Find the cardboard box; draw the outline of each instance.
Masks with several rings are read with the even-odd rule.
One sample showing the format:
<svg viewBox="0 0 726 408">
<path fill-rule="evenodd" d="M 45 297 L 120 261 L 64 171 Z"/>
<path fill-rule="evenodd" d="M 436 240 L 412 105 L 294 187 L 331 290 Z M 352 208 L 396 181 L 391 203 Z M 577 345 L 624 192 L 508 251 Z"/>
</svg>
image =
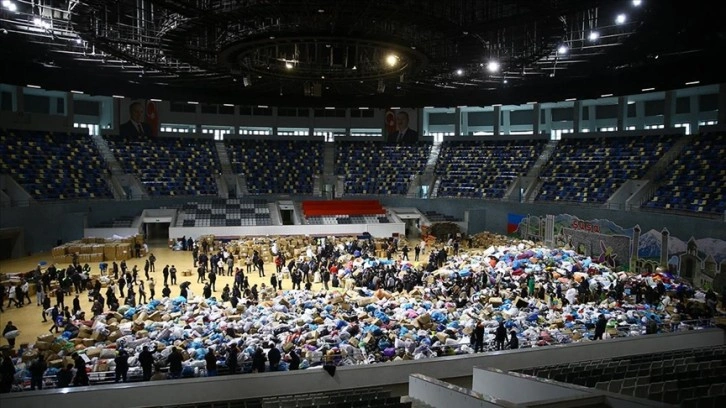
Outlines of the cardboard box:
<svg viewBox="0 0 726 408">
<path fill-rule="evenodd" d="M 63 246 L 54 247 L 52 250 L 52 253 L 53 257 L 66 255 L 67 248 L 64 244 Z"/>
</svg>

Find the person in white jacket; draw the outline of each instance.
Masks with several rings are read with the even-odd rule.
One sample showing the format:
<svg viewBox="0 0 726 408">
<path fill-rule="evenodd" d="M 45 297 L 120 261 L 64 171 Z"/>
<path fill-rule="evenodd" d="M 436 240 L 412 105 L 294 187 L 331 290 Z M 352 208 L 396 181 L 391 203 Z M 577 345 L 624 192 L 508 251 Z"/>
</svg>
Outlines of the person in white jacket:
<svg viewBox="0 0 726 408">
<path fill-rule="evenodd" d="M 577 289 L 573 287 L 571 287 L 566 291 L 565 298 L 568 302 L 568 304 L 573 305 L 577 302 L 576 301 L 578 293 Z"/>
<path fill-rule="evenodd" d="M 19 299 L 20 303 L 24 304 L 25 303 L 25 299 L 27 299 L 28 303 L 28 304 L 32 304 L 32 301 L 29 295 L 29 284 L 25 279 L 22 283 L 21 287 L 23 296 L 23 298 Z"/>
</svg>

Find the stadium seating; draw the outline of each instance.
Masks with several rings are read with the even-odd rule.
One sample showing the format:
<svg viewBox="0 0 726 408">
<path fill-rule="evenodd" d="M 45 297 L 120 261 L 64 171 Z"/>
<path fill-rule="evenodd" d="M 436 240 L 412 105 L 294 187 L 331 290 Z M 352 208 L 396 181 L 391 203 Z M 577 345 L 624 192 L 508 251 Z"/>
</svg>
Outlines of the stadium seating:
<svg viewBox="0 0 726 408">
<path fill-rule="evenodd" d="M 322 142 L 300 141 L 241 140 L 240 140 L 226 141 L 230 163 L 234 172 L 246 176 L 249 194 L 311 194 L 313 190 L 313 175 L 322 172 L 322 156 L 323 146 Z"/>
<path fill-rule="evenodd" d="M 107 141 L 110 148 L 115 155 L 125 172 L 136 175 L 148 190 L 150 196 L 194 196 L 217 195 L 217 187 L 215 175 L 219 173 L 220 165 L 212 140 L 175 138 L 131 139 L 108 137 Z"/>
<path fill-rule="evenodd" d="M 402 408 L 411 406 L 411 402 L 401 402 L 401 397 L 392 397 L 390 392 L 379 388 L 358 388 L 360 389 L 343 390 L 332 393 L 315 393 L 262 398 L 261 403 L 262 408 L 313 407 L 321 408 L 358 407 L 391 407 Z"/>
<path fill-rule="evenodd" d="M 456 142 L 444 143 L 438 161 L 436 171 L 440 183 L 437 196 L 442 197 L 449 197 L 499 199 L 503 197 L 509 184 L 519 176 L 524 176 L 535 162 L 544 148 L 546 141 L 502 141 L 490 142 Z"/>
<path fill-rule="evenodd" d="M 685 147 L 679 158 L 672 164 L 652 199 L 643 206 L 646 208 L 685 211 L 695 213 L 713 214 L 722 215 L 726 209 L 726 164 L 726 134 L 705 134 L 695 138 L 693 143 Z"/>
<path fill-rule="evenodd" d="M 422 173 L 425 167 L 432 145 L 427 143 L 418 143 L 407 145 L 384 144 L 377 142 L 338 142 L 336 146 L 336 163 L 335 174 L 345 176 L 345 183 L 344 194 L 353 195 L 357 194 L 368 195 L 407 195 L 412 176 Z"/>
<path fill-rule="evenodd" d="M 100 224 L 95 225 L 95 228 L 127 228 L 131 227 L 133 223 L 134 217 L 117 217 L 113 221 L 98 223 Z"/>
<path fill-rule="evenodd" d="M 103 175 L 106 171 L 106 165 L 89 136 L 81 134 L 68 134 L 13 130 L 5 130 L 0 133 L 0 172 L 11 175 L 34 199 L 41 201 L 71 199 L 114 198 Z"/>
<path fill-rule="evenodd" d="M 189 227 L 228 226 L 253 226 L 272 225 L 269 206 L 266 200 L 254 199 L 213 199 L 211 200 L 190 202 L 184 205 L 178 213 L 176 227 Z"/>
<path fill-rule="evenodd" d="M 312 200 L 310 201 L 303 201 L 302 208 L 306 223 L 318 225 L 323 224 L 361 224 L 384 223 L 390 222 L 386 215 L 386 212 L 378 200 L 341 200 L 319 201 Z"/>
<path fill-rule="evenodd" d="M 684 350 L 663 353 L 657 353 L 604 360 L 597 360 L 543 367 L 521 371 L 526 374 L 599 389 L 641 398 L 645 398 L 669 404 L 682 404 L 682 406 L 713 406 L 714 400 L 726 398 L 726 346 L 709 348 Z"/>
<path fill-rule="evenodd" d="M 650 167 L 655 164 L 672 145 L 675 139 L 670 136 L 638 136 L 630 137 L 563 139 L 551 157 L 541 175 L 543 183 L 540 193 L 537 197 L 536 201 L 556 201 L 590 203 L 604 203 L 626 180 L 642 178 Z"/>
</svg>

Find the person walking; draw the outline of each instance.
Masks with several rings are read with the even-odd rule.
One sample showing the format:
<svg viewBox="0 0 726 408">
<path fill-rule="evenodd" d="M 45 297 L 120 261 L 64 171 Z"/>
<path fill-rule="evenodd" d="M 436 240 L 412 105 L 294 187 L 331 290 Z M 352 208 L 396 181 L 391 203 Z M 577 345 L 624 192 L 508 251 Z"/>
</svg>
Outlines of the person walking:
<svg viewBox="0 0 726 408">
<path fill-rule="evenodd" d="M 8 321 L 3 331 L 3 337 L 5 337 L 11 349 L 15 347 L 16 339 L 17 335 L 19 334 L 18 329 L 15 325 L 13 325 L 12 321 Z"/>
</svg>

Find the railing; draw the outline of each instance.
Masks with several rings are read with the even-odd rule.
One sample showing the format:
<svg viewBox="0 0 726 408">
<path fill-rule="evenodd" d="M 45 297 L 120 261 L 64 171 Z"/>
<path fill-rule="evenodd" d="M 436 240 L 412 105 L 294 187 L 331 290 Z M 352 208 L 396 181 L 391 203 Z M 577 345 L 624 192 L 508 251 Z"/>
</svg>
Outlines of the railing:
<svg viewBox="0 0 726 408">
<path fill-rule="evenodd" d="M 462 361 L 468 359 L 490 358 L 494 360 L 504 357 L 509 357 L 507 367 L 498 367 L 501 364 L 491 364 L 499 368 L 512 370 L 578 361 L 593 361 L 602 359 L 602 355 L 593 354 L 592 351 L 580 353 L 575 352 L 559 358 L 538 359 L 531 356 L 547 353 L 563 352 L 563 347 L 575 351 L 579 350 L 602 349 L 605 354 L 611 353 L 620 356 L 628 354 L 622 349 L 635 347 L 635 342 L 630 342 L 623 336 L 617 336 L 612 339 L 601 342 L 588 342 L 552 345 L 544 347 L 533 347 L 525 342 L 519 350 L 497 351 L 494 342 L 485 344 L 486 352 L 469 354 L 464 353 L 453 356 L 428 358 L 404 362 L 404 364 L 437 365 L 447 362 Z M 668 350 L 676 350 L 703 347 L 713 347 L 711 341 L 699 336 L 705 344 L 696 344 L 696 342 L 678 342 L 673 340 L 682 340 L 678 336 L 697 335 L 703 329 L 711 329 L 717 326 L 714 318 L 681 320 L 679 330 L 672 330 L 672 326 L 665 324 L 659 324 L 659 334 L 628 337 L 646 343 L 665 341 L 666 337 L 675 336 L 667 345 Z M 373 369 L 390 370 L 395 369 L 396 364 L 374 363 L 372 355 L 365 355 L 357 348 L 359 361 L 355 362 L 349 357 L 343 357 L 339 355 L 329 356 L 323 353 L 310 364 L 312 368 L 330 365 L 355 369 L 364 367 Z M 113 384 L 115 377 L 113 370 L 101 372 L 89 372 L 90 385 Z M 250 376 L 239 376 L 239 374 L 252 374 L 252 360 L 247 360 L 240 365 L 237 377 L 249 379 L 258 378 L 258 375 Z M 139 366 L 129 369 L 127 377 L 128 382 L 143 382 L 142 371 Z M 26 390 L 30 388 L 30 377 L 25 377 L 16 382 L 14 391 Z M 207 373 L 205 367 L 199 367 L 182 378 L 206 377 Z M 232 374 L 225 365 L 217 365 L 218 376 L 231 378 Z M 44 388 L 56 387 L 55 376 L 44 376 Z M 646 347 L 638 350 L 635 356 L 659 351 Z M 450 350 L 453 346 L 430 347 L 434 351 L 446 349 Z M 283 372 L 266 370 L 265 375 L 278 375 Z M 320 370 L 303 369 L 301 373 L 309 372 L 311 376 Z M 168 373 L 168 368 L 162 366 L 161 373 Z M 616 347 L 609 351 L 604 349 Z M 357 386 L 368 386 L 362 383 Z M 724 344 L 721 339 L 719 345 Z M 23 395 L 32 395 L 30 392 Z M 628 347 L 617 347 L 619 345 Z"/>
</svg>

